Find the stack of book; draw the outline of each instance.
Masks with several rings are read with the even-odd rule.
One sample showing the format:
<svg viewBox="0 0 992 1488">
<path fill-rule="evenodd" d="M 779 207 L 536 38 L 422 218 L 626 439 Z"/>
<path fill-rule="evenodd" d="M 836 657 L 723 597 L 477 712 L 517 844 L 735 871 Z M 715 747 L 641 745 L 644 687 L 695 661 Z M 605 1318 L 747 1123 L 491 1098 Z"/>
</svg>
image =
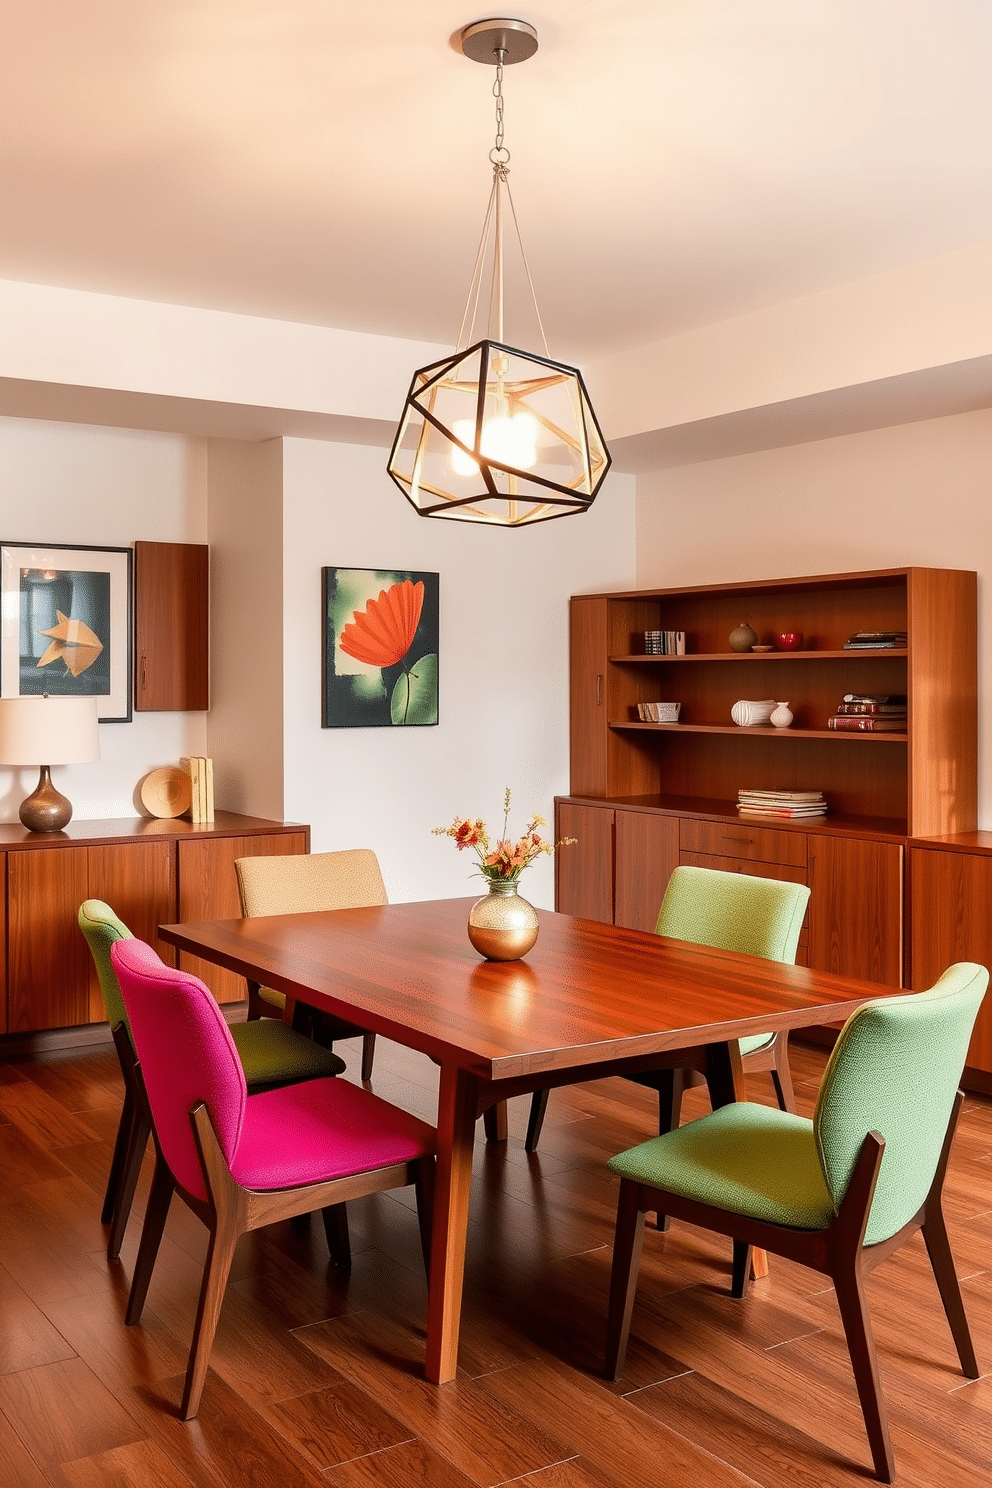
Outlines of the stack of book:
<svg viewBox="0 0 992 1488">
<path fill-rule="evenodd" d="M 644 632 L 645 654 L 650 655 L 685 655 L 685 632 L 670 630 L 653 630 Z"/>
<path fill-rule="evenodd" d="M 905 732 L 907 728 L 907 695 L 883 694 L 850 694 L 845 694 L 834 716 L 828 720 L 828 729 L 852 732 Z"/>
<path fill-rule="evenodd" d="M 677 702 L 658 701 L 660 702 L 642 703 L 637 704 L 639 717 L 642 721 L 656 723 L 678 723 L 681 704 Z"/>
<path fill-rule="evenodd" d="M 844 649 L 904 649 L 907 645 L 907 631 L 884 631 L 882 632 L 858 632 L 853 635 L 845 642 Z"/>
<path fill-rule="evenodd" d="M 817 817 L 826 814 L 828 807 L 821 791 L 751 790 L 741 789 L 738 794 L 738 811 L 740 815 L 754 818 L 801 819 Z"/>
<path fill-rule="evenodd" d="M 191 783 L 191 803 L 190 810 L 191 820 L 195 823 L 214 822 L 213 779 L 212 759 L 205 757 L 183 757 L 180 761 L 181 766 L 189 772 Z"/>
</svg>

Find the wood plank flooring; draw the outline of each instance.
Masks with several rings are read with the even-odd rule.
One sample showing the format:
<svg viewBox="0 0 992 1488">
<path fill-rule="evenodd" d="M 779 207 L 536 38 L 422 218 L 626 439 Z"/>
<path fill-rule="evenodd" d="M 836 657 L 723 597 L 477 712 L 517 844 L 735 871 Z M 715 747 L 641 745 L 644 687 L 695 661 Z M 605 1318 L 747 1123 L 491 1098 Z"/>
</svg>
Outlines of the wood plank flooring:
<svg viewBox="0 0 992 1488">
<path fill-rule="evenodd" d="M 400 1191 L 350 1205 L 355 1268 L 342 1279 L 329 1262 L 322 1225 L 280 1225 L 244 1238 L 237 1253 L 198 1420 L 185 1425 L 176 1418 L 206 1234 L 184 1207 L 174 1203 L 141 1327 L 125 1329 L 123 1315 L 150 1173 L 147 1161 L 120 1263 L 108 1265 L 99 1214 L 123 1092 L 110 1047 L 0 1064 L 0 1485 L 4 1488 L 402 1488 L 627 1488 L 631 1484 L 732 1488 L 858 1484 L 870 1478 L 869 1455 L 833 1294 L 820 1277 L 779 1259 L 743 1304 L 728 1295 L 729 1247 L 685 1225 L 648 1233 L 625 1379 L 608 1385 L 601 1374 L 616 1189 L 604 1159 L 650 1134 L 654 1117 L 650 1093 L 619 1079 L 553 1092 L 538 1156 L 523 1153 L 527 1101 L 512 1104 L 507 1147 L 477 1146 L 459 1378 L 439 1390 L 422 1379 L 426 1295 L 412 1192 Z M 992 1481 L 992 1374 L 970 1383 L 961 1377 L 920 1239 L 877 1270 L 868 1283 L 900 1480 L 908 1488 L 977 1488 Z M 967 1099 L 948 1181 L 947 1216 L 980 1362 L 992 1371 L 992 1102 Z M 373 1089 L 433 1121 L 437 1073 L 428 1061 L 379 1038 Z M 801 1109 L 811 1111 L 825 1054 L 796 1045 L 791 1058 Z M 339 1045 L 357 1079 L 360 1045 Z M 750 1096 L 771 1101 L 771 1085 L 757 1076 Z M 705 1097 L 693 1091 L 686 1115 L 705 1110 Z"/>
</svg>

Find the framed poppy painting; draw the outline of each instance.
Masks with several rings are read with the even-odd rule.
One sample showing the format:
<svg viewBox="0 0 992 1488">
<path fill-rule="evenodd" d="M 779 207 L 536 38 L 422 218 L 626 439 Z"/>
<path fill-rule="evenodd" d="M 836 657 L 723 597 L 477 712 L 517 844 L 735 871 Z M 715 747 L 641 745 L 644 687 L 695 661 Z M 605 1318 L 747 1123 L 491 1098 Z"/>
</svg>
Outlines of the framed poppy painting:
<svg viewBox="0 0 992 1488">
<path fill-rule="evenodd" d="M 323 642 L 322 693 L 322 728 L 361 727 L 424 726 L 438 723 L 439 576 L 435 573 L 328 567 L 322 568 Z"/>
</svg>

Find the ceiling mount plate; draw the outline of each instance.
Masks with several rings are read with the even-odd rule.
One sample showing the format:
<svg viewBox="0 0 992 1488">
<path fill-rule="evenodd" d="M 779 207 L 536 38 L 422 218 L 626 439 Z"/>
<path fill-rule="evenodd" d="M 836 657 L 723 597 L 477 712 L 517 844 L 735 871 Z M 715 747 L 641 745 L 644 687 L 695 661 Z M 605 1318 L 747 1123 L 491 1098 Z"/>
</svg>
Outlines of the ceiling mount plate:
<svg viewBox="0 0 992 1488">
<path fill-rule="evenodd" d="M 538 37 L 536 29 L 528 23 L 517 19 L 489 18 L 471 23 L 461 30 L 461 49 L 464 55 L 477 62 L 495 66 L 498 60 L 497 53 L 502 49 L 504 66 L 528 60 L 538 49 Z"/>
</svg>

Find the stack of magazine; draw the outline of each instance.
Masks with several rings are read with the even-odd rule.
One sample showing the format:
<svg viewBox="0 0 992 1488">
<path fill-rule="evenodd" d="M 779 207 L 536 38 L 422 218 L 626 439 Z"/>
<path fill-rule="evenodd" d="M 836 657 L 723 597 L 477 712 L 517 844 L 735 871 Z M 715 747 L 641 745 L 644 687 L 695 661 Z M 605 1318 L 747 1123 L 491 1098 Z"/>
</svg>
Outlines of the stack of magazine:
<svg viewBox="0 0 992 1488">
<path fill-rule="evenodd" d="M 803 819 L 821 816 L 827 812 L 827 804 L 821 791 L 751 790 L 741 789 L 738 794 L 738 811 L 741 816 L 774 819 Z"/>
<path fill-rule="evenodd" d="M 844 649 L 904 649 L 907 645 L 907 631 L 884 631 L 882 632 L 858 632 L 851 636 L 844 645 Z"/>
</svg>

